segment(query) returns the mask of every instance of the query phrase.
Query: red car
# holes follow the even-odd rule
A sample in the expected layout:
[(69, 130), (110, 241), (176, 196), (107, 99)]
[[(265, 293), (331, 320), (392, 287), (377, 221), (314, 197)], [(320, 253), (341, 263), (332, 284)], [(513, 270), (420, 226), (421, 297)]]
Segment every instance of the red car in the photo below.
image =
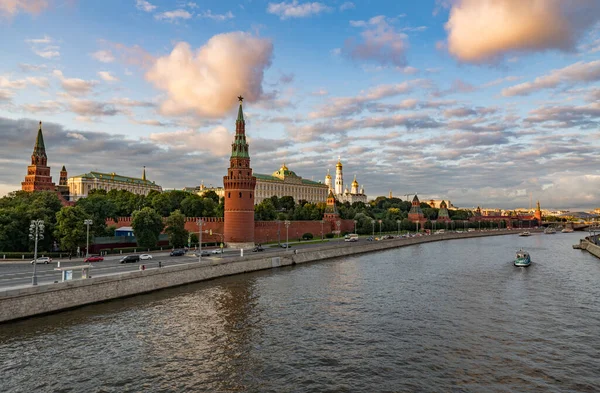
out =
[(83, 261), (86, 262), (96, 262), (103, 261), (104, 259), (103, 257), (99, 256), (90, 256)]

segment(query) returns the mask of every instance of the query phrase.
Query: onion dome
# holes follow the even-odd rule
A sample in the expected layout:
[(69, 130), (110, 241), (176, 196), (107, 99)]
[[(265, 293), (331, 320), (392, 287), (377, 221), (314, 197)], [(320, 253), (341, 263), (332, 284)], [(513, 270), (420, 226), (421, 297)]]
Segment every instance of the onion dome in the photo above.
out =
[(331, 176), (329, 172), (329, 168), (327, 171), (326, 179), (331, 179)]
[(354, 179), (352, 183), (352, 187), (357, 187), (358, 189), (359, 185), (359, 184), (356, 179), (356, 175), (355, 174)]
[(341, 157), (338, 157), (338, 161), (336, 165), (336, 169), (337, 168), (341, 169), (342, 168)]

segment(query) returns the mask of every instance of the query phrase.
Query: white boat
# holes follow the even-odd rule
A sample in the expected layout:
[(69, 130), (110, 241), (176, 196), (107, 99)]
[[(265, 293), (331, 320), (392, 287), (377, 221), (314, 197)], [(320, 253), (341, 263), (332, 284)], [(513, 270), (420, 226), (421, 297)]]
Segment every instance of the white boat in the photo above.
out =
[(575, 231), (571, 228), (565, 228), (563, 229), (562, 229), (561, 233), (571, 233)]
[(528, 231), (524, 231), (520, 233), (519, 232), (519, 236), (524, 236), (522, 237), (531, 236), (531, 233)]
[(547, 227), (544, 231), (544, 234), (555, 234), (556, 232), (556, 230), (555, 229), (551, 227)]

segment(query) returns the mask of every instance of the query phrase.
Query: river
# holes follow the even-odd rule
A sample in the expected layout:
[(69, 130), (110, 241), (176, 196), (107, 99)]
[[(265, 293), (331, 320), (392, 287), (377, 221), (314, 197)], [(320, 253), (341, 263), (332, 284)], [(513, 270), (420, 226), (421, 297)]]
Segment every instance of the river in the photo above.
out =
[[(51, 315), (0, 325), (0, 392), (596, 392), (600, 391), (600, 260), (583, 251), (571, 249), (582, 233), (549, 235), (537, 234), (531, 237), (499, 236), (423, 244), (399, 249), (224, 278), (100, 304)], [(516, 249), (522, 247), (531, 253), (533, 262), (529, 268), (515, 268), (512, 263)]]

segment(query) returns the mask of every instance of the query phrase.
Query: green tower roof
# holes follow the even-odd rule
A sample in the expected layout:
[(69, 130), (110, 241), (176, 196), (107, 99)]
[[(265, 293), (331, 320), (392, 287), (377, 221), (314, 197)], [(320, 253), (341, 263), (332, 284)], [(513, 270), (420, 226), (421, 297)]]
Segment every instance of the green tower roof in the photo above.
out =
[(45, 149), (45, 147), (42, 130), (42, 123), (40, 120), (39, 124), (39, 128), (36, 140), (36, 143), (35, 148), (38, 149)]

